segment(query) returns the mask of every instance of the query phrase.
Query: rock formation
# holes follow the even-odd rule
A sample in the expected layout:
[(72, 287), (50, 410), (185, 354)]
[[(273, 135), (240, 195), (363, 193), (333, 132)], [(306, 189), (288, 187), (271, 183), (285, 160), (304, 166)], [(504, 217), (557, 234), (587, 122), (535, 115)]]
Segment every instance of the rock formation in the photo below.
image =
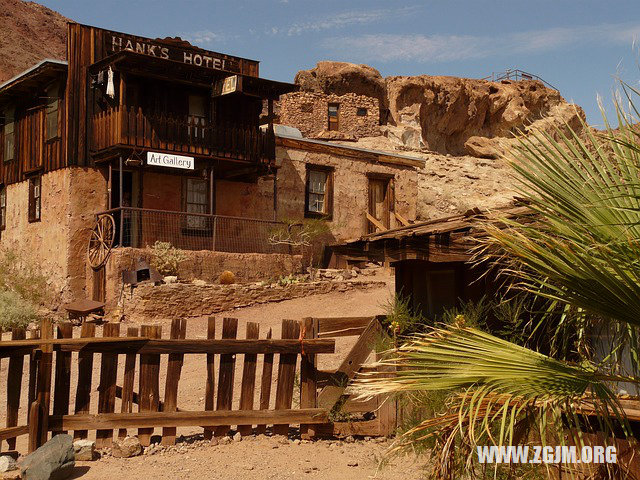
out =
[(536, 80), (491, 82), (485, 80), (440, 76), (395, 76), (384, 78), (373, 67), (340, 62), (319, 62), (314, 69), (299, 72), (295, 78), (302, 90), (340, 95), (351, 93), (377, 98), (380, 102), (382, 131), (392, 144), (407, 149), (457, 155), (470, 155), (483, 158), (497, 158), (518, 132), (527, 132), (536, 127), (549, 131), (569, 124), (572, 128), (579, 129), (584, 115), (580, 107), (567, 103), (559, 93)]
[(66, 54), (67, 18), (48, 8), (33, 2), (28, 2), (21, 0), (0, 0), (0, 65), (0, 84), (45, 58), (61, 59), (65, 60)]

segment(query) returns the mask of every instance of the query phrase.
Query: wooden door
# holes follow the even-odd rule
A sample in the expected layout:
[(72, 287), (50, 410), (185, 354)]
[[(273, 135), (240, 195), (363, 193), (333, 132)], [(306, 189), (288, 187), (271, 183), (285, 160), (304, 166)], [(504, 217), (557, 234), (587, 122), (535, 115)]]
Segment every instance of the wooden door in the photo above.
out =
[[(369, 213), (376, 221), (387, 229), (390, 229), (390, 213), (392, 209), (392, 195), (389, 187), (390, 183), (390, 179), (373, 178), (369, 178)], [(373, 222), (368, 222), (368, 233), (374, 233), (377, 229)]]

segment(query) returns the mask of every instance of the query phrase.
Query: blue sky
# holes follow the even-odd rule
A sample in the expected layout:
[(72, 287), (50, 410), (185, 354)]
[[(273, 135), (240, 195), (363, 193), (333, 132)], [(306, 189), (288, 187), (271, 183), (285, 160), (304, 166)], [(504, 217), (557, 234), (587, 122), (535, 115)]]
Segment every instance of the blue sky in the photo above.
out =
[(591, 123), (601, 124), (596, 98), (599, 93), (609, 105), (616, 75), (638, 87), (640, 76), (638, 49), (634, 42), (640, 43), (640, 0), (538, 0), (534, 1), (434, 0), (420, 2), (309, 0), (171, 0), (108, 0), (89, 2), (85, 0), (47, 0), (40, 2), (76, 21), (149, 37), (180, 36), (202, 47), (261, 61), (261, 75), (276, 80), (291, 81), (298, 70), (313, 67), (319, 60), (339, 60), (372, 65), (384, 75), (450, 75), (478, 78), (510, 68), (520, 68), (540, 76), (558, 88), (565, 97), (580, 104), (585, 110)]

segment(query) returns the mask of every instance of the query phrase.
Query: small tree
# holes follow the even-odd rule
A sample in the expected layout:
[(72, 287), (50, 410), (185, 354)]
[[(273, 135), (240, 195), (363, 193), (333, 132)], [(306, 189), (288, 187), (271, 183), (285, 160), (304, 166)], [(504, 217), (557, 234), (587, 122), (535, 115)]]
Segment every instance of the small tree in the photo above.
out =
[(301, 221), (291, 220), (284, 220), (282, 225), (271, 232), (269, 236), (268, 240), (271, 245), (287, 245), (300, 248), (303, 254), (307, 248), (309, 252), (309, 262), (312, 267), (314, 256), (314, 248), (322, 237), (329, 234), (329, 227), (324, 219), (305, 219)]

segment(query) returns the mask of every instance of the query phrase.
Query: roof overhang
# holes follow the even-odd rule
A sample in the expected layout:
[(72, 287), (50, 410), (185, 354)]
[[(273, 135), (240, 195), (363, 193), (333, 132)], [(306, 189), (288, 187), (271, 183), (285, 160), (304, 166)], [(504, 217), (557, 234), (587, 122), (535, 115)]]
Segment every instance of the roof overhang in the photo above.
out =
[(396, 262), (406, 260), (422, 260), (436, 263), (449, 262), (467, 262), (473, 258), (473, 247), (477, 245), (478, 239), (485, 235), (482, 225), (488, 222), (499, 226), (504, 225), (503, 219), (520, 219), (530, 221), (533, 217), (533, 211), (525, 205), (497, 208), (491, 211), (475, 208), (462, 214), (417, 223), (367, 235), (335, 245), (331, 246), (332, 251), (349, 258)]
[(216, 82), (220, 82), (229, 77), (237, 76), (240, 80), (241, 89), (237, 93), (268, 99), (277, 100), (280, 95), (298, 90), (298, 85), (281, 82), (206, 67), (148, 55), (127, 50), (123, 50), (107, 57), (89, 66), (89, 73), (96, 74), (101, 70), (111, 67), (115, 70), (122, 71), (141, 76), (155, 78), (168, 81), (211, 88)]
[(68, 63), (64, 61), (52, 59), (45, 59), (33, 66), (10, 79), (0, 85), (0, 102), (10, 101), (11, 99), (21, 97), (31, 92), (36, 88), (53, 80), (60, 77), (67, 72), (68, 67)]

